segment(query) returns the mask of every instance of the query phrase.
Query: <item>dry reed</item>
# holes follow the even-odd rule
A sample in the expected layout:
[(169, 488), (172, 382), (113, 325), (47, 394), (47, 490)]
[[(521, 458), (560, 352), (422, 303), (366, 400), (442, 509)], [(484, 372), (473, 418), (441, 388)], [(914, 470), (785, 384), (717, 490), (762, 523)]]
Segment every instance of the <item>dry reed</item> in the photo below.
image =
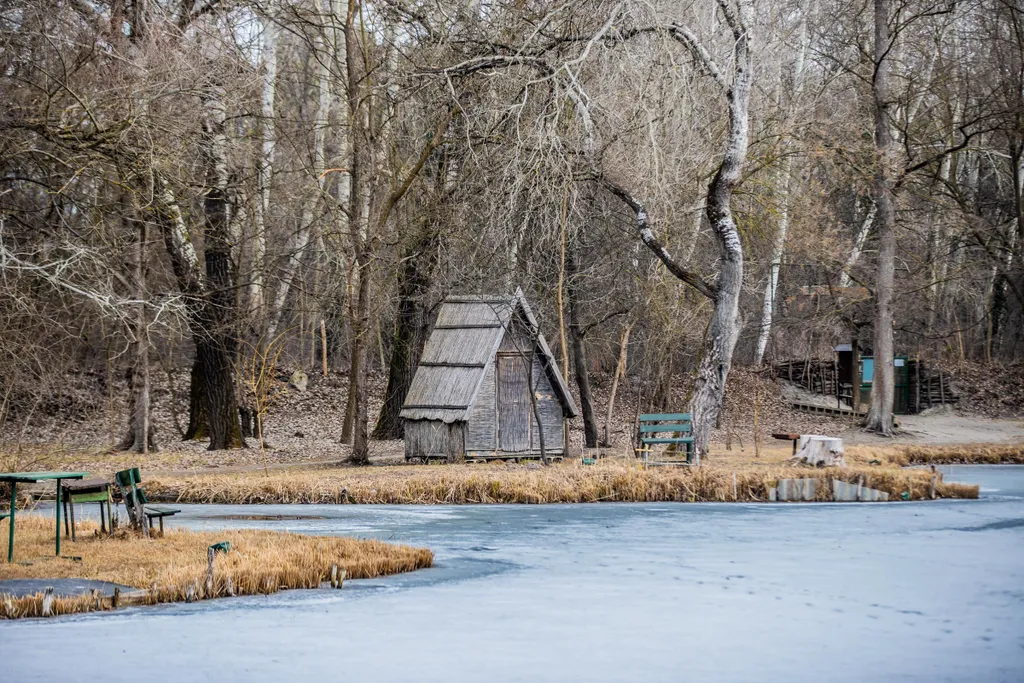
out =
[(895, 465), (970, 464), (1024, 464), (1024, 445), (1018, 444), (1007, 445), (995, 444), (965, 444), (946, 446), (933, 446), (913, 445), (898, 447), (895, 453), (888, 455), (887, 461)]
[[(483, 464), (404, 466), (325, 469), (299, 469), (279, 472), (189, 476), (178, 478), (161, 477), (146, 484), (151, 495), (178, 502), (244, 504), (272, 503), (289, 504), (375, 503), (380, 504), (583, 503), (605, 501), (636, 502), (768, 501), (768, 490), (783, 478), (837, 479), (854, 483), (862, 476), (867, 486), (888, 492), (895, 501), (906, 490), (914, 500), (930, 496), (931, 472), (869, 466), (822, 469), (782, 465), (677, 467), (652, 467), (645, 470), (630, 460), (607, 459), (589, 467), (572, 460), (547, 467), (524, 465)], [(977, 498), (977, 487), (937, 482), (936, 496), (952, 498)]]
[[(122, 530), (110, 538), (99, 534), (94, 523), (78, 524), (78, 540), (63, 542), (65, 558), (52, 557), (54, 527), (52, 519), (27, 515), (17, 518), (15, 546), (16, 558), (33, 558), (30, 563), (0, 564), (0, 579), (31, 578), (82, 578), (112, 582), (144, 590), (140, 594), (126, 595), (124, 600), (149, 604), (237, 595), (272, 593), (282, 589), (315, 588), (330, 578), (332, 565), (344, 570), (347, 578), (368, 578), (399, 573), (432, 566), (433, 556), (429, 550), (379, 541), (337, 537), (321, 537), (261, 530), (230, 530), (211, 532), (168, 530), (163, 537), (149, 538)], [(0, 598), (0, 617), (43, 616), (43, 593), (21, 598)], [(51, 614), (61, 614), (111, 608), (111, 600), (82, 596), (53, 599)], [(229, 540), (231, 552), (216, 555), (213, 582), (206, 584), (208, 545)], [(2, 552), (6, 556), (7, 524), (0, 524), (3, 539)]]

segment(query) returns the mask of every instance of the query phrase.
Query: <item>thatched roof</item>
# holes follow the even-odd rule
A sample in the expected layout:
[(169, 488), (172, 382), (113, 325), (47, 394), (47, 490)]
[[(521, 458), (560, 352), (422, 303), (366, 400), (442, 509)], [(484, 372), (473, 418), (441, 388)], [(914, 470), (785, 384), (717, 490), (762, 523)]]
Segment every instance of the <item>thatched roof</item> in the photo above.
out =
[(538, 324), (521, 290), (510, 296), (449, 296), (441, 305), (434, 328), (427, 342), (401, 412), (401, 418), (439, 420), (449, 423), (468, 419), (483, 380), (486, 368), (497, 352), (505, 333), (518, 317), (530, 326), (537, 339), (541, 361), (566, 413), (574, 417), (578, 410), (544, 337), (539, 333)]

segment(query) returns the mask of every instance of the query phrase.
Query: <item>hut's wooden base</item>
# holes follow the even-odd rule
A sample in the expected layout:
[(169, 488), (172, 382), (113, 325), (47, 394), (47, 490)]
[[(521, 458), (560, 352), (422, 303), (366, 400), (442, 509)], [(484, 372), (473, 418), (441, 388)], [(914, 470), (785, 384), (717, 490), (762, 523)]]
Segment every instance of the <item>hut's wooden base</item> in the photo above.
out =
[[(465, 462), (500, 461), (539, 460), (542, 454), (538, 451), (506, 453), (498, 452), (469, 452), (465, 454)], [(420, 462), (449, 461), (444, 455), (439, 454), (434, 456), (406, 457), (407, 461)], [(566, 456), (561, 449), (557, 451), (546, 451), (548, 459), (562, 461)]]

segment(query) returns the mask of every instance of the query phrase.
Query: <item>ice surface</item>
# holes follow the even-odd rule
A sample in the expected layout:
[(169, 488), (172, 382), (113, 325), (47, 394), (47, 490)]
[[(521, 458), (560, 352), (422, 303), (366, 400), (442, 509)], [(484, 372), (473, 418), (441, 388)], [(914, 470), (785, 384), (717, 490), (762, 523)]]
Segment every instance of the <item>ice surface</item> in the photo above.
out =
[[(126, 609), (113, 613), (0, 623), (0, 682), (61, 681), (99, 673), (108, 681), (416, 681), (832, 681), (1024, 681), (1024, 467), (947, 467), (947, 478), (981, 483), (983, 500), (877, 504), (613, 504), (538, 506), (188, 506), (172, 521), (193, 528), (257, 527), (364, 536), (428, 546), (436, 552), (436, 568), (381, 580), (347, 582), (343, 591), (300, 591), (189, 604)], [(243, 515), (289, 515), (310, 519), (246, 520)]]

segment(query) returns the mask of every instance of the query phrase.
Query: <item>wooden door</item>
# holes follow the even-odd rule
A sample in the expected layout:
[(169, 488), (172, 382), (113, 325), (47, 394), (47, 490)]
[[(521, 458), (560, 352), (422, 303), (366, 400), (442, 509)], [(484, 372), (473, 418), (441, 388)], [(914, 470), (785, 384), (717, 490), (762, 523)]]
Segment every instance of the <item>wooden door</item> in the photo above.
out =
[(529, 360), (518, 354), (498, 354), (497, 359), (497, 401), (498, 423), (498, 446), (500, 451), (513, 452), (528, 451), (530, 447), (531, 407), (529, 391)]

